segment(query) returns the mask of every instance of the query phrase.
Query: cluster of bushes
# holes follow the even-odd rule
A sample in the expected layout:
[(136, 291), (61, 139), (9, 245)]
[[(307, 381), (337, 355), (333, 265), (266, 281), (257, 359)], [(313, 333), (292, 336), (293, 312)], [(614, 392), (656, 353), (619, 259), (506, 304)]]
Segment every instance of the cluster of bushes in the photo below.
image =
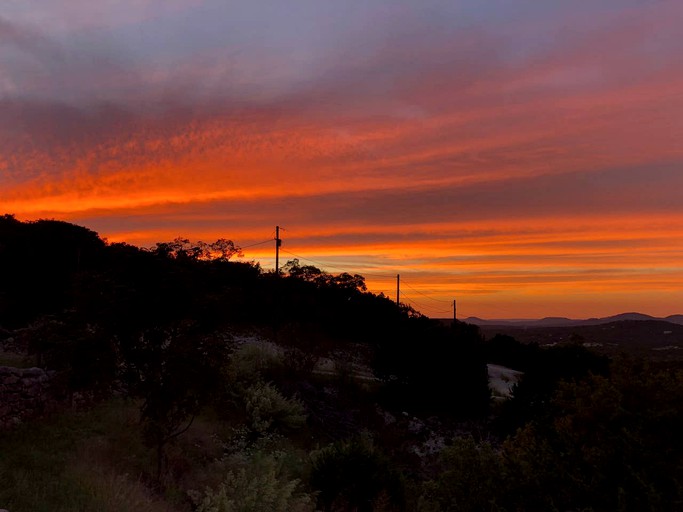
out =
[(547, 413), (526, 424), (500, 444), (476, 443), (470, 438), (458, 439), (442, 453), (438, 475), (427, 484), (423, 502), (434, 510), (481, 511), (566, 511), (570, 510), (603, 511), (652, 511), (679, 510), (683, 505), (683, 442), (680, 436), (683, 418), (679, 403), (683, 403), (683, 373), (654, 369), (640, 363), (618, 361), (612, 367), (609, 376), (593, 375), (578, 381), (561, 383), (546, 405)]
[[(421, 512), (450, 511), (466, 512), (495, 511), (499, 512), (584, 510), (596, 512), (677, 510), (683, 503), (683, 443), (679, 434), (683, 421), (679, 405), (683, 399), (683, 373), (656, 369), (633, 361), (619, 361), (612, 364), (606, 375), (591, 374), (579, 379), (560, 381), (548, 401), (546, 415), (536, 416), (508, 437), (475, 438), (469, 435), (456, 437), (434, 458), (422, 458), (421, 463), (406, 467), (399, 455), (377, 444), (386, 444), (381, 433), (361, 435), (332, 443), (299, 460), (297, 475), (285, 471), (277, 458), (264, 460), (262, 452), (247, 464), (262, 464), (263, 472), (233, 464), (224, 484), (201, 495), (203, 510), (259, 510), (232, 504), (216, 509), (218, 501), (268, 499), (279, 504), (262, 510), (312, 510), (314, 505), (325, 511), (386, 511), (415, 510)], [(256, 492), (250, 499), (243, 495), (257, 483), (272, 489), (262, 496)]]
[(404, 510), (405, 501), (402, 477), (382, 450), (374, 447), (370, 434), (340, 440), (319, 448), (320, 440), (315, 440), (311, 451), (293, 446), (289, 437), (298, 430), (307, 430), (307, 407), (295, 396), (286, 396), (272, 377), (282, 382), (290, 378), (281, 370), (287, 355), (281, 348), (270, 343), (257, 342), (238, 345), (229, 357), (225, 371), (224, 392), (215, 403), (219, 416), (233, 426), (226, 442), (223, 458), (216, 468), (224, 473), (219, 482), (200, 491), (192, 489), (189, 494), (197, 511), (269, 511), (358, 510)]
[(561, 382), (576, 382), (593, 375), (607, 375), (609, 371), (609, 362), (608, 358), (591, 351), (579, 344), (571, 342), (555, 346), (542, 348), (535, 344), (522, 344), (510, 336), (497, 335), (484, 343), (483, 349), (489, 362), (506, 366), (523, 372), (523, 378), (514, 387), (514, 399), (503, 403), (494, 422), (502, 435), (510, 435), (529, 422), (542, 420), (551, 413), (550, 403)]

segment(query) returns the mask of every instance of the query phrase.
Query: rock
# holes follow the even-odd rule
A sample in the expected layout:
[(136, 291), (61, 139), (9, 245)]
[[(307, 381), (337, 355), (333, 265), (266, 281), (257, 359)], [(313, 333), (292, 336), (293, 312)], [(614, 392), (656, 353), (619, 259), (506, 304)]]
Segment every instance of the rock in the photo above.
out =
[(45, 372), (42, 368), (33, 367), (31, 368), (24, 369), (22, 373), (22, 377), (26, 378), (30, 378), (39, 377), (45, 374)]
[(18, 368), (4, 366), (0, 366), (0, 376), (11, 375), (21, 376), (22, 374), (22, 370)]
[(0, 429), (10, 428), (43, 414), (52, 407), (50, 403), (60, 399), (56, 392), (51, 376), (42, 369), (37, 367), (25, 369), (2, 366), (0, 370)]

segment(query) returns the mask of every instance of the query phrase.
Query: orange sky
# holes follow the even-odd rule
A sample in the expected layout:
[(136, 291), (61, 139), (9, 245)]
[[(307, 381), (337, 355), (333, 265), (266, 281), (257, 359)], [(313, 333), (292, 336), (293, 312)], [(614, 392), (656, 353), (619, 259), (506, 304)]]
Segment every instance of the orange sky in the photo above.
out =
[[(683, 6), (678, 2), (605, 1), (604, 5), (580, 7), (561, 2), (469, 2), (350, 2), (346, 11), (333, 2), (294, 1), (287, 7), (191, 0), (89, 3), (39, 1), (41, 9), (28, 9), (19, 2), (0, 7), (0, 213), (15, 213), (19, 219), (55, 218), (85, 225), (111, 240), (148, 246), (180, 236), (211, 241), (223, 236), (246, 246), (272, 238), (275, 225), (284, 226), (283, 260), (299, 256), (330, 271), (364, 272), (371, 290), (395, 296), (395, 274), (402, 275), (404, 300), (430, 316), (448, 316), (454, 297), (461, 317), (506, 318), (556, 316), (583, 318), (633, 310), (660, 316), (683, 312), (683, 35)], [(245, 257), (273, 267), (272, 243), (246, 248)]]

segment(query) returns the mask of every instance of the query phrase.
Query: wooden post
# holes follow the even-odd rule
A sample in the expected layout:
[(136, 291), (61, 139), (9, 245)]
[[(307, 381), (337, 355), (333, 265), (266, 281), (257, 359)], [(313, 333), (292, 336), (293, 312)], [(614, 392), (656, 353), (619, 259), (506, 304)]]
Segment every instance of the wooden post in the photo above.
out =
[(275, 269), (276, 277), (279, 277), (280, 274), (279, 269), (279, 249), (282, 243), (282, 241), (279, 236), (279, 232), (280, 228), (279, 226), (276, 226), (276, 235), (275, 239), (276, 243)]

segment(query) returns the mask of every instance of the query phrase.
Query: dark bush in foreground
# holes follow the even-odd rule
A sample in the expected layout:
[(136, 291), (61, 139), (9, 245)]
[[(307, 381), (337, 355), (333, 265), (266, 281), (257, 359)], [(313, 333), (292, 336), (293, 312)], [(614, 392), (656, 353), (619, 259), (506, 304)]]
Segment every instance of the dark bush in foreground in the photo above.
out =
[(404, 510), (403, 484), (400, 476), (392, 470), (389, 461), (372, 446), (368, 441), (358, 438), (351, 441), (333, 444), (319, 451), (313, 458), (313, 465), (310, 482), (314, 490), (318, 491), (318, 503), (326, 512), (352, 510), (360, 512), (369, 512), (374, 511), (380, 501), (386, 501), (385, 510)]

